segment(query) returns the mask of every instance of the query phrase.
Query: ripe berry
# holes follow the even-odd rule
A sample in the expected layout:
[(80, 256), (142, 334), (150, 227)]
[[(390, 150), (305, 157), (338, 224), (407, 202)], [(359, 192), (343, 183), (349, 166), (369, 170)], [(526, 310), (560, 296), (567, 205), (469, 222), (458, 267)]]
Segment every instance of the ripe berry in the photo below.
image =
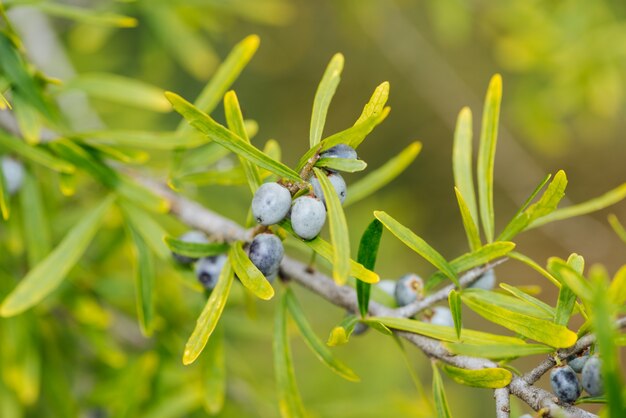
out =
[(480, 278), (471, 285), (470, 284), (469, 288), (477, 288), (487, 290), (491, 290), (495, 287), (496, 279), (495, 273), (493, 269), (488, 270), (480, 276)]
[(15, 194), (20, 188), (23, 182), (24, 176), (24, 169), (22, 164), (17, 160), (10, 157), (4, 156), (0, 161), (2, 171), (6, 184), (8, 193), (11, 195)]
[(260, 186), (255, 193), (252, 202), (252, 213), (257, 222), (266, 226), (275, 224), (283, 220), (289, 211), (291, 204), (291, 194), (286, 188), (274, 182), (270, 182)]
[(281, 240), (276, 236), (270, 233), (263, 233), (256, 236), (252, 241), (248, 250), (248, 256), (252, 263), (258, 268), (268, 281), (272, 282), (276, 277), (278, 273), (280, 264), (284, 254), (284, 249)]
[(568, 357), (568, 365), (577, 373), (581, 373), (583, 369), (584, 366), (589, 358), (589, 355), (583, 355), (579, 357), (574, 356), (574, 358), (570, 359)]
[(364, 334), (369, 328), (369, 326), (361, 322), (357, 322), (354, 327), (352, 333), (352, 335), (358, 336)]
[(207, 290), (212, 290), (217, 284), (219, 276), (227, 259), (227, 255), (221, 254), (220, 255), (201, 258), (195, 265), (195, 273), (197, 278)]
[(583, 387), (588, 394), (592, 396), (601, 396), (604, 392), (601, 368), (602, 361), (596, 356), (591, 356), (582, 369), (582, 383)]
[(357, 159), (357, 154), (356, 150), (348, 145), (344, 144), (339, 144), (332, 147), (325, 151), (320, 154), (320, 158), (332, 158), (353, 159)]
[(522, 415), (518, 418), (534, 418), (529, 414), (523, 414), (525, 415)]
[(423, 281), (418, 275), (410, 273), (403, 276), (396, 283), (394, 295), (398, 306), (405, 306), (423, 297)]
[(382, 280), (377, 283), (378, 287), (383, 291), (388, 294), (394, 297), (396, 285), (396, 281), (385, 279), (387, 280)]
[[(191, 230), (179, 237), (180, 241), (191, 243), (205, 244), (209, 242), (206, 236), (203, 232), (195, 230)], [(181, 264), (189, 264), (197, 260), (197, 258), (190, 257), (182, 255), (172, 252), (173, 257)]]
[(326, 210), (323, 203), (317, 198), (310, 196), (302, 196), (294, 200), (291, 211), (291, 221), (294, 232), (300, 237), (307, 240), (315, 238), (320, 232), (324, 225), (326, 218)]
[[(347, 194), (347, 187), (345, 182), (343, 178), (340, 174), (336, 173), (329, 173), (327, 176), (339, 198), (340, 202), (343, 204), (346, 198)], [(310, 182), (313, 187), (314, 194), (321, 200), (324, 205), (326, 204), (322, 189), (318, 179), (315, 177), (313, 177)]]
[(452, 327), (454, 326), (454, 321), (451, 312), (449, 308), (440, 306), (435, 306), (437, 307), (432, 308), (433, 314), (430, 319), (430, 323), (437, 325)]
[(554, 393), (561, 402), (571, 404), (581, 395), (581, 387), (575, 373), (570, 366), (559, 366), (561, 367), (556, 367), (551, 371), (550, 378), (550, 382)]

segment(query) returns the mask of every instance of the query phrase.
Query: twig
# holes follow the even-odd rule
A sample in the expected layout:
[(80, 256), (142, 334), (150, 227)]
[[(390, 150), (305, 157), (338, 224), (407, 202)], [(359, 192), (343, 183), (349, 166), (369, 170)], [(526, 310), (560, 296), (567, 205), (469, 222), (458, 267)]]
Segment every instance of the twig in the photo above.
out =
[(510, 392), (507, 386), (505, 388), (494, 389), (494, 395), (496, 406), (496, 418), (510, 418)]

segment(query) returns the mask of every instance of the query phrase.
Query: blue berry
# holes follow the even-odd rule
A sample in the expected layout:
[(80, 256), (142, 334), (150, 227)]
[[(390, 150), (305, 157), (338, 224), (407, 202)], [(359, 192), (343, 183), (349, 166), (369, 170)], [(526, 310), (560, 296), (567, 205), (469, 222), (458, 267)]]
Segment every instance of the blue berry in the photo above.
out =
[(369, 328), (369, 326), (361, 322), (357, 322), (354, 327), (352, 333), (352, 335), (358, 336), (364, 334)]
[(581, 373), (585, 364), (589, 358), (589, 355), (583, 355), (579, 357), (575, 357), (571, 359), (568, 358), (568, 365), (577, 373)]
[(386, 280), (382, 280), (377, 283), (377, 286), (383, 291), (393, 297), (395, 293), (396, 281), (387, 279)]
[(394, 295), (398, 306), (405, 306), (423, 297), (423, 281), (418, 275), (410, 273), (401, 277), (396, 284)]
[(201, 258), (195, 265), (195, 273), (197, 278), (204, 287), (208, 290), (212, 290), (217, 284), (220, 274), (227, 259), (227, 255), (221, 254), (220, 255)]
[(496, 279), (495, 273), (493, 269), (490, 269), (483, 273), (481, 277), (471, 285), (470, 284), (469, 288), (477, 288), (487, 290), (491, 290), (495, 287)]
[(582, 383), (583, 387), (588, 394), (592, 396), (601, 396), (604, 392), (603, 382), (601, 369), (602, 361), (596, 356), (591, 356), (582, 369)]
[(323, 203), (317, 198), (310, 196), (302, 196), (294, 200), (291, 211), (291, 222), (294, 232), (300, 237), (306, 240), (314, 239), (319, 234), (325, 223), (326, 217), (326, 210)]
[[(206, 236), (203, 232), (195, 230), (191, 230), (179, 237), (180, 241), (191, 243), (205, 244), (209, 242)], [(198, 259), (178, 254), (173, 251), (172, 255), (179, 263), (184, 264), (190, 264)]]
[(570, 366), (561, 366), (553, 368), (550, 375), (550, 382), (554, 393), (561, 402), (569, 404), (573, 403), (581, 395), (581, 387), (574, 371)]
[(252, 263), (258, 268), (268, 281), (273, 282), (277, 276), (284, 253), (283, 245), (280, 239), (276, 236), (270, 233), (263, 233), (256, 236), (252, 241), (248, 250), (248, 256)]
[(518, 418), (534, 418), (529, 414), (523, 414), (525, 415), (522, 415)]
[(291, 204), (291, 194), (286, 188), (275, 182), (270, 182), (260, 186), (255, 193), (252, 202), (252, 213), (257, 223), (267, 226), (275, 224), (283, 220), (289, 211)]
[(24, 177), (24, 169), (22, 164), (17, 160), (10, 157), (5, 156), (0, 160), (0, 164), (5, 181), (8, 193), (11, 195), (15, 194), (21, 187)]
[(320, 154), (320, 158), (332, 158), (353, 159), (357, 159), (357, 154), (356, 150), (348, 145), (344, 144), (338, 144), (321, 153)]
[[(345, 181), (341, 175), (337, 173), (329, 173), (327, 176), (339, 198), (340, 202), (343, 204), (347, 196), (347, 187)], [(322, 189), (318, 179), (315, 177), (313, 177), (310, 182), (313, 187), (314, 194), (321, 200), (324, 205), (326, 204)]]
[(437, 306), (433, 308), (432, 307), (433, 313), (430, 319), (430, 323), (437, 325), (452, 327), (454, 326), (454, 321), (451, 312), (449, 308), (440, 306)]

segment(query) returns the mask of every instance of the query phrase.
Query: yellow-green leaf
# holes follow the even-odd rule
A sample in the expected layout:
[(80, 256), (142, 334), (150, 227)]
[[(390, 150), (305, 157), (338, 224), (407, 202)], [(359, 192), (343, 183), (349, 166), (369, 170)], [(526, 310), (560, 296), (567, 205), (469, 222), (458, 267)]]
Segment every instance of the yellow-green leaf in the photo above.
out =
[(26, 170), (23, 183), (19, 193), (21, 211), (23, 238), (25, 242), (29, 265), (31, 268), (44, 259), (51, 249), (52, 245), (50, 222), (48, 216), (48, 211), (44, 203), (44, 196), (42, 196), (41, 185), (33, 175)]
[(356, 325), (359, 321), (358, 317), (354, 315), (346, 315), (339, 325), (333, 328), (330, 333), (326, 344), (331, 347), (345, 344), (348, 342), (351, 335)]
[(172, 252), (185, 256), (195, 258), (199, 258), (217, 255), (224, 253), (231, 247), (228, 243), (219, 242), (211, 243), (196, 243), (183, 241), (167, 236), (163, 240)]
[(102, 131), (91, 131), (79, 132), (71, 136), (82, 139), (91, 144), (109, 144), (117, 146), (124, 146), (148, 149), (166, 150), (170, 150), (178, 148), (194, 148), (206, 144), (209, 140), (202, 134), (194, 131), (183, 133), (175, 131), (143, 131), (121, 130), (106, 130)]
[(340, 76), (343, 69), (344, 61), (343, 54), (337, 53), (331, 59), (318, 86), (315, 96), (314, 101), (311, 119), (310, 132), (310, 147), (313, 147), (319, 143), (322, 136), (323, 130), (325, 123), (328, 109), (340, 81)]
[(133, 225), (129, 225), (129, 227), (135, 248), (136, 290), (136, 299), (139, 322), (144, 335), (148, 336), (152, 335), (154, 314), (154, 292), (155, 268), (152, 254), (140, 232), (137, 231)]
[(623, 305), (626, 300), (626, 265), (623, 265), (617, 272), (613, 278), (609, 287), (608, 291), (609, 299), (617, 306)]
[(34, 2), (29, 4), (39, 9), (45, 13), (55, 16), (69, 19), (91, 25), (100, 25), (113, 26), (123, 28), (128, 28), (137, 26), (137, 19), (128, 16), (120, 15), (115, 13), (98, 10), (97, 11), (90, 8), (81, 8), (65, 4), (54, 2)]
[(471, 111), (468, 107), (464, 107), (458, 115), (457, 122), (454, 134), (453, 153), (453, 169), (455, 184), (457, 192), (457, 198), (465, 202), (473, 224), (475, 225), (478, 221), (478, 213), (475, 194), (472, 165), (472, 115)]
[(561, 259), (552, 256), (548, 261), (548, 269), (560, 283), (568, 288), (584, 301), (591, 299), (591, 288), (589, 282), (577, 271), (571, 266)]
[(508, 370), (501, 368), (487, 368), (475, 370), (460, 368), (442, 363), (441, 367), (444, 372), (457, 383), (473, 387), (497, 389), (507, 386), (512, 381), (512, 373)]
[(230, 262), (237, 276), (245, 287), (258, 297), (265, 300), (271, 299), (274, 295), (274, 289), (262, 273), (250, 260), (244, 251), (241, 242), (234, 243), (229, 253)]
[(20, 139), (10, 135), (4, 132), (0, 131), (0, 147), (6, 148), (27, 159), (47, 167), (53, 170), (65, 173), (72, 173), (75, 171), (75, 167), (70, 163), (60, 159), (54, 156), (42, 148), (37, 146), (30, 146)]
[(211, 415), (216, 415), (222, 410), (226, 392), (226, 371), (223, 326), (217, 326), (213, 333), (212, 338), (208, 341), (205, 354), (201, 358), (201, 371), (203, 390), (203, 398), (205, 410)]
[(165, 231), (158, 222), (157, 222), (144, 210), (135, 206), (128, 202), (120, 201), (119, 205), (124, 215), (129, 223), (134, 229), (143, 239), (144, 241), (160, 259), (167, 260), (171, 256), (170, 252), (163, 239), (166, 235)]
[(474, 251), (478, 250), (482, 245), (478, 228), (462, 195), (459, 190), (455, 186), (455, 192), (461, 215), (464, 228), (468, 241), (471, 250)]
[(483, 344), (476, 343), (472, 344), (465, 342), (461, 343), (443, 342), (444, 347), (453, 354), (466, 356), (487, 358), (494, 360), (505, 360), (534, 355), (554, 352), (554, 348), (540, 344), (529, 344), (525, 343), (513, 344), (501, 344), (497, 343)]
[(331, 158), (320, 158), (315, 165), (317, 167), (322, 167), (334, 170), (353, 173), (354, 172), (363, 171), (367, 167), (367, 163), (361, 160), (355, 159)]
[(615, 214), (609, 214), (608, 219), (609, 223), (615, 232), (621, 240), (625, 243), (626, 243), (626, 230), (619, 220)]
[(445, 393), (445, 388), (440, 375), (436, 362), (432, 362), (433, 377), (432, 386), (433, 396), (435, 405), (435, 409), (437, 418), (451, 418), (450, 412)]
[(448, 301), (450, 309), (454, 323), (455, 330), (458, 340), (461, 336), (462, 324), (462, 307), (461, 303), (460, 294), (456, 290), (452, 290), (448, 295)]

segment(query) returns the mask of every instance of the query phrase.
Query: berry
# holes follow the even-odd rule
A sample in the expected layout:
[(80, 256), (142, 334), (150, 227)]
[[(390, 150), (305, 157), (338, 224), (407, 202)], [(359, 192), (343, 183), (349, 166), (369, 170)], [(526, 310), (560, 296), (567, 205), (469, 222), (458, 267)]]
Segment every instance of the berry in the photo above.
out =
[(320, 158), (332, 158), (353, 159), (357, 159), (357, 155), (356, 150), (348, 145), (344, 144), (339, 144), (332, 147), (325, 151), (320, 154)]
[(437, 306), (433, 308), (432, 307), (433, 313), (430, 319), (430, 323), (437, 325), (452, 327), (454, 326), (454, 321), (450, 309), (446, 307)]
[(583, 369), (584, 366), (589, 358), (589, 355), (583, 355), (579, 357), (574, 356), (574, 358), (570, 359), (568, 357), (568, 365), (577, 373), (581, 373)]
[(286, 188), (274, 182), (270, 182), (260, 186), (255, 193), (252, 202), (252, 213), (257, 222), (266, 226), (275, 224), (283, 220), (289, 211), (291, 204), (291, 194)]
[(423, 281), (418, 275), (410, 273), (403, 276), (397, 281), (395, 288), (394, 295), (398, 306), (405, 306), (423, 297)]
[(10, 157), (4, 156), (0, 161), (3, 176), (5, 180), (8, 193), (11, 195), (15, 194), (20, 188), (23, 182), (24, 176), (24, 169), (22, 164), (17, 160)]
[(518, 418), (534, 418), (529, 414), (523, 414), (525, 415), (522, 415)]
[(354, 327), (352, 333), (352, 335), (358, 336), (364, 334), (369, 328), (369, 326), (361, 322), (357, 322)]
[(383, 291), (388, 294), (392, 296), (394, 296), (395, 293), (396, 283), (394, 280), (390, 280), (386, 279), (388, 280), (382, 280), (377, 283), (378, 287)]
[(601, 368), (602, 361), (596, 356), (591, 356), (582, 369), (582, 383), (583, 387), (588, 394), (592, 396), (601, 396), (604, 392)]
[[(179, 237), (180, 241), (191, 243), (205, 244), (209, 242), (206, 236), (203, 232), (195, 230), (191, 230)], [(181, 264), (190, 264), (198, 259), (182, 255), (172, 252), (173, 257)]]
[(550, 378), (550, 382), (554, 393), (561, 402), (571, 404), (581, 395), (581, 387), (574, 371), (570, 366), (559, 366), (561, 367), (556, 367), (551, 371)]
[(263, 233), (256, 236), (252, 241), (248, 250), (248, 256), (252, 263), (258, 268), (268, 281), (272, 282), (276, 277), (278, 273), (280, 264), (284, 254), (284, 249), (281, 240), (276, 236), (270, 233)]
[[(329, 173), (327, 176), (339, 198), (340, 202), (343, 204), (346, 198), (347, 194), (347, 187), (345, 182), (343, 178), (340, 174), (336, 173)], [(313, 187), (314, 194), (321, 200), (324, 205), (326, 204), (322, 189), (318, 179), (314, 177), (311, 180), (311, 184)]]
[(220, 255), (201, 258), (195, 265), (195, 273), (197, 278), (207, 290), (212, 290), (217, 284), (219, 276), (227, 259), (227, 255), (221, 254)]
[(324, 225), (326, 218), (326, 211), (323, 203), (317, 198), (310, 196), (302, 196), (294, 200), (291, 211), (291, 221), (294, 232), (300, 237), (306, 240), (314, 239), (320, 232)]
[(495, 273), (492, 268), (481, 275), (479, 279), (469, 286), (469, 288), (477, 288), (487, 290), (491, 290), (495, 287), (496, 279)]

